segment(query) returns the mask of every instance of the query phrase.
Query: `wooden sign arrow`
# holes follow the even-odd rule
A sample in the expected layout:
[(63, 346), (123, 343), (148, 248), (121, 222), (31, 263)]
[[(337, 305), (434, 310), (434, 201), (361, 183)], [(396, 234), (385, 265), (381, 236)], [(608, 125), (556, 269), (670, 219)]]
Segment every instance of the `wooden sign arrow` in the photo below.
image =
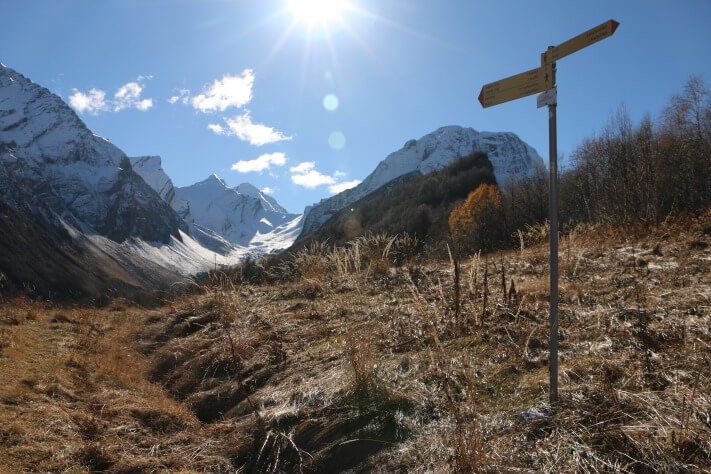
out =
[(549, 50), (544, 53), (543, 63), (550, 63), (558, 60), (577, 51), (613, 35), (619, 25), (617, 21), (612, 19), (579, 35)]
[(553, 87), (552, 80), (552, 71), (550, 66), (546, 66), (537, 68), (494, 82), (484, 85), (478, 97), (479, 101), (484, 108), (531, 95), (544, 91)]

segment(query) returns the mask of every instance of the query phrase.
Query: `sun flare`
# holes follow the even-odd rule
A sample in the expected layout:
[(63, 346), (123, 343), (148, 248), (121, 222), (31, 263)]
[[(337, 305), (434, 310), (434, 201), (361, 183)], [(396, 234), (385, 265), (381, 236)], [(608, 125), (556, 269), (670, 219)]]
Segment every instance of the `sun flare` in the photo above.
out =
[(344, 0), (288, 0), (288, 6), (298, 21), (302, 21), (312, 25), (317, 24), (326, 25), (330, 22), (340, 17), (340, 15), (345, 8), (347, 2)]

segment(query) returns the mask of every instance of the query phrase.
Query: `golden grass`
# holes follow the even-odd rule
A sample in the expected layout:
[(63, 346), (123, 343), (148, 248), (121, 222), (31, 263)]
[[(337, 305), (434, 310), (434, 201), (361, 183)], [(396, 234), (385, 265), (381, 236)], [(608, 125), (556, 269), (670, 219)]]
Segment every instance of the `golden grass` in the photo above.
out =
[[(342, 251), (327, 246), (304, 251), (289, 270), (297, 279), (272, 285), (233, 285), (223, 278), (202, 295), (179, 298), (159, 311), (147, 311), (118, 301), (103, 309), (50, 307), (19, 298), (0, 307), (0, 465), (8, 471), (211, 472), (251, 471), (256, 472), (337, 472), (352, 468), (364, 471), (441, 472), (678, 472), (711, 470), (711, 425), (710, 316), (711, 213), (654, 227), (577, 229), (561, 239), (560, 405), (548, 407), (547, 246), (541, 241), (545, 228), (522, 232), (523, 249), (464, 260), (459, 306), (455, 306), (450, 262), (394, 258), (398, 241), (371, 238)], [(516, 414), (541, 411), (547, 415), (526, 421)]]

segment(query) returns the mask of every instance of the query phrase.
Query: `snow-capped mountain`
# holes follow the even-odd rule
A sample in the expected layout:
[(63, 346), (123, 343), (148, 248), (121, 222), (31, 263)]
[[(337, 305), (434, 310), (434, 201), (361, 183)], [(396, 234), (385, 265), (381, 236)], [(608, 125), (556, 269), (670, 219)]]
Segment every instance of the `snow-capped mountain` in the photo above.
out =
[(517, 135), (507, 132), (478, 132), (474, 129), (457, 126), (445, 126), (417, 140), (410, 140), (399, 150), (387, 156), (365, 180), (355, 187), (346, 190), (305, 209), (302, 235), (306, 235), (328, 220), (335, 213), (371, 193), (393, 179), (405, 174), (415, 171), (425, 174), (438, 170), (460, 157), (475, 151), (481, 151), (487, 153), (498, 182), (503, 183), (512, 178), (524, 178), (531, 175), (536, 168), (543, 166), (543, 160), (533, 148), (521, 140)]
[(224, 256), (249, 253), (258, 254), (288, 248), (300, 232), (301, 215), (290, 214), (272, 197), (262, 192), (249, 183), (244, 183), (232, 188), (214, 174), (202, 181), (190, 186), (175, 188), (171, 180), (163, 170), (160, 156), (131, 158), (134, 169), (149, 185), (161, 195), (185, 221), (189, 226), (191, 236), (207, 248)]
[(133, 171), (130, 161), (125, 154), (106, 139), (92, 133), (75, 113), (57, 96), (6, 66), (0, 64), (0, 165), (2, 180), (0, 199), (17, 208), (21, 206), (61, 218), (64, 222), (88, 234), (98, 234), (120, 242), (132, 237), (154, 242), (168, 242), (173, 237), (181, 240), (180, 230), (187, 232), (187, 226), (165, 201)]
[(234, 189), (241, 194), (259, 199), (262, 203), (265, 210), (267, 210), (287, 214), (289, 213), (272, 197), (264, 193), (249, 183), (243, 183), (234, 188)]
[(245, 182), (232, 189), (214, 173), (206, 179), (190, 186), (176, 188), (176, 196), (189, 203), (190, 212), (186, 217), (187, 223), (213, 231), (230, 243), (242, 246), (252, 246), (253, 242), (260, 245), (269, 240), (268, 235), (280, 235), (279, 239), (286, 238), (282, 231), (287, 228), (295, 231), (294, 225), (301, 223), (301, 216), (297, 214), (289, 214), (272, 198), (262, 193), (253, 186)]

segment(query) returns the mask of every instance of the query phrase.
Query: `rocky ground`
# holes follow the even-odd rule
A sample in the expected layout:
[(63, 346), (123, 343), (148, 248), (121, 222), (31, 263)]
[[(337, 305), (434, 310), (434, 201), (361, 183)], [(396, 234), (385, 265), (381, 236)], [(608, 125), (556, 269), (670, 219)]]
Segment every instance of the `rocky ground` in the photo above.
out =
[(0, 306), (0, 464), (2, 472), (596, 472), (711, 472), (711, 213), (650, 227), (579, 229), (561, 240), (560, 403), (548, 406), (548, 248), (531, 233), (522, 236), (523, 249), (463, 260), (459, 293), (455, 290), (452, 266), (448, 260), (414, 259), (395, 267), (386, 249), (364, 239), (361, 247), (334, 252), (322, 247), (303, 251), (290, 267), (296, 276), (273, 284), (239, 284), (217, 277), (199, 294), (177, 299), (154, 311), (117, 301), (105, 308), (69, 308), (17, 297)]

